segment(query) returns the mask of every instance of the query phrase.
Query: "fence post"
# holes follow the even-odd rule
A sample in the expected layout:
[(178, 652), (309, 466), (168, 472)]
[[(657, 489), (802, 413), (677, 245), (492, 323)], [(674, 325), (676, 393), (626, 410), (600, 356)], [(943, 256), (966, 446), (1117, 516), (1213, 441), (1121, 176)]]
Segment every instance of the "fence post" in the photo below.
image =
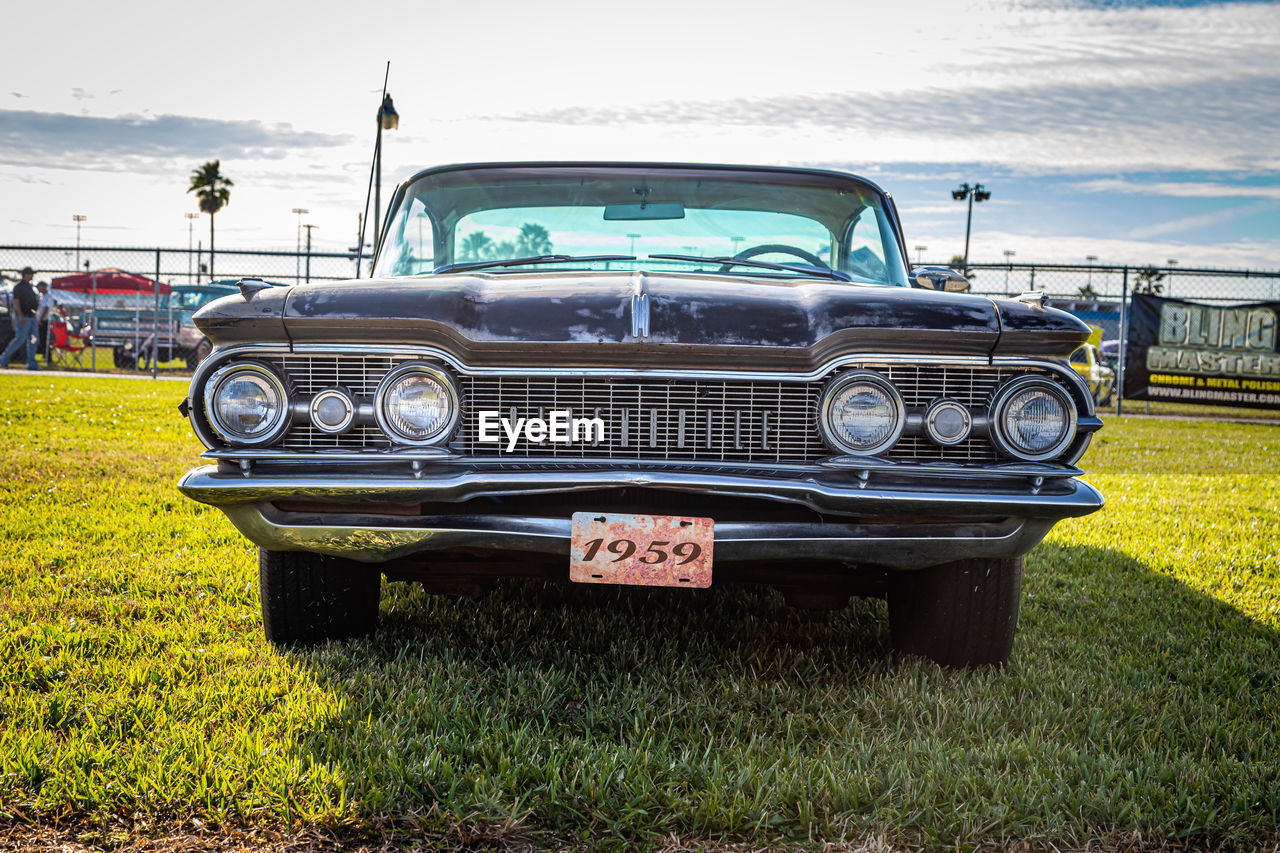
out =
[(1120, 318), (1119, 355), (1117, 377), (1117, 388), (1115, 392), (1116, 404), (1116, 415), (1121, 417), (1124, 386), (1125, 365), (1127, 346), (1128, 284), (1128, 277), (1129, 269), (1126, 265), (1122, 273), (1122, 286)]
[(160, 300), (161, 250), (156, 248), (156, 259), (154, 289), (153, 318), (153, 329), (151, 349), (151, 374), (153, 379), (157, 379), (159, 345), (158, 324)]
[(96, 353), (98, 338), (98, 329), (96, 304), (97, 296), (97, 270), (92, 273), (91, 322), (90, 330), (91, 338), (91, 372), (96, 373)]

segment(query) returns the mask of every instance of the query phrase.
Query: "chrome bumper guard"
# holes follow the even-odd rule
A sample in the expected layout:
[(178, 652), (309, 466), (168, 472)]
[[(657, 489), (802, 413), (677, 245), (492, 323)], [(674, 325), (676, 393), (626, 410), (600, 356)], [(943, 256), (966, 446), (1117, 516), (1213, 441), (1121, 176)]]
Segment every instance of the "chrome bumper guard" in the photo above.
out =
[[(837, 468), (779, 472), (671, 470), (513, 470), (454, 463), (440, 466), (424, 465), (414, 472), (373, 474), (240, 472), (207, 466), (188, 472), (177, 485), (187, 497), (221, 508), (245, 537), (270, 550), (303, 550), (377, 563), (422, 552), (456, 549), (486, 549), (566, 556), (569, 552), (570, 522), (568, 518), (468, 514), (423, 516), (378, 515), (376, 505), (368, 512), (302, 513), (280, 511), (273, 501), (333, 502), (462, 503), (476, 498), (560, 493), (631, 487), (704, 495), (753, 498), (803, 505), (830, 517), (817, 523), (717, 521), (715, 533), (716, 562), (819, 559), (860, 562), (897, 568), (918, 568), (967, 557), (1009, 557), (1021, 555), (1038, 543), (1058, 519), (1087, 515), (1103, 506), (1102, 496), (1090, 485), (1073, 477), (1046, 478), (989, 471), (907, 487), (872, 482), (865, 471)], [(713, 500), (706, 515), (715, 518)], [(921, 523), (903, 523), (914, 515)]]

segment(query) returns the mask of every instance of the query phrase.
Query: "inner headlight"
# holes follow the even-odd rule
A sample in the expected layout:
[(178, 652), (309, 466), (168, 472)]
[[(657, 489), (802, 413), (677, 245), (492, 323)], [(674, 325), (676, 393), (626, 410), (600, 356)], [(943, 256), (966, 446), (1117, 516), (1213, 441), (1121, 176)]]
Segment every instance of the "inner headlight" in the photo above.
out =
[(897, 391), (886, 379), (874, 373), (860, 371), (842, 377), (830, 386), (825, 395), (821, 422), (825, 439), (837, 448), (853, 455), (872, 455), (891, 447), (901, 434), (905, 421), (903, 403)]
[(228, 443), (244, 445), (259, 445), (273, 442), (287, 429), (289, 417), (286, 391), (280, 378), (267, 367), (254, 363), (229, 365), (215, 372), (205, 387), (205, 410), (211, 425)]
[(447, 437), (456, 423), (458, 410), (456, 393), (450, 379), (441, 371), (427, 365), (414, 363), (400, 367), (388, 374), (379, 386), (375, 409), (377, 420), (384, 431), (393, 438), (406, 443), (423, 444), (435, 443)]
[(1074, 440), (1076, 424), (1076, 411), (1067, 393), (1059, 386), (1049, 380), (1033, 377), (1025, 377), (1010, 384), (1000, 391), (993, 407), (994, 437), (998, 446), (1008, 454), (1029, 461), (1043, 461), (1058, 455)]

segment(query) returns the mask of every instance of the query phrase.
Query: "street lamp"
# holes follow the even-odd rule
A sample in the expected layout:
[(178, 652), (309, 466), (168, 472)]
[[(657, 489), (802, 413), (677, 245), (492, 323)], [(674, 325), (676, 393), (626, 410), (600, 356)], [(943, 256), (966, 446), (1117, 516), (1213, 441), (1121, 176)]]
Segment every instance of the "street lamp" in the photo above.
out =
[(311, 241), (312, 243), (312, 230), (320, 226), (310, 224), (306, 224), (301, 226), (307, 230), (306, 247), (307, 260), (306, 263), (306, 282), (310, 282)]
[(968, 212), (966, 228), (965, 248), (963, 258), (963, 273), (968, 275), (968, 263), (973, 203), (989, 200), (991, 193), (983, 188), (982, 184), (976, 183), (971, 187), (967, 182), (951, 192), (953, 199), (959, 201), (968, 200)]
[(291, 212), (298, 216), (298, 224), (295, 248), (295, 282), (301, 277), (301, 244), (302, 216), (309, 213), (309, 209), (293, 208)]
[(72, 219), (76, 224), (76, 267), (79, 268), (80, 262), (81, 223), (87, 220), (87, 216), (83, 215), (75, 214)]
[(1010, 294), (1009, 285), (1009, 275), (1011, 268), (1011, 258), (1015, 256), (1016, 252), (1012, 250), (1004, 250), (1002, 253), (1006, 261), (1006, 279), (1005, 284), (1006, 296)]
[(188, 268), (188, 284), (192, 283), (193, 277), (192, 255), (193, 245), (193, 227), (194, 221), (200, 217), (200, 213), (194, 213), (188, 212), (183, 214), (189, 223)]
[(373, 241), (375, 251), (380, 242), (380, 217), (381, 213), (380, 204), (381, 174), (381, 143), (383, 130), (397, 130), (399, 116), (395, 109), (390, 95), (386, 93), (377, 114), (377, 139), (375, 147), (375, 199)]
[(638, 233), (629, 233), (625, 235), (629, 238), (630, 242), (629, 254), (634, 257), (635, 253), (635, 240), (641, 237), (642, 235)]
[[(1165, 297), (1171, 297), (1172, 270), (1167, 275), (1165, 293)], [(1171, 268), (1178, 264), (1178, 259), (1172, 258), (1168, 258), (1166, 261), (1167, 266)]]
[(913, 247), (917, 253), (917, 265), (922, 267), (922, 253), (928, 250), (928, 247), (925, 245), (917, 245)]

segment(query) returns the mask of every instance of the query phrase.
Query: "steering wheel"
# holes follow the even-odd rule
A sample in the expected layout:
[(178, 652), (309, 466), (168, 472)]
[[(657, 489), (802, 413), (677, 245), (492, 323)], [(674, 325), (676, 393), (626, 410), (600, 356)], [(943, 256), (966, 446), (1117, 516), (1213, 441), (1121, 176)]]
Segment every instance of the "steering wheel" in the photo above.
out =
[[(763, 244), (743, 250), (732, 257), (736, 259), (748, 260), (757, 256), (774, 253), (790, 254), (802, 259), (805, 263), (821, 269), (829, 269), (828, 265), (815, 255), (802, 249), (784, 244)], [(725, 264), (720, 268), (720, 272), (728, 272), (733, 264)]]

